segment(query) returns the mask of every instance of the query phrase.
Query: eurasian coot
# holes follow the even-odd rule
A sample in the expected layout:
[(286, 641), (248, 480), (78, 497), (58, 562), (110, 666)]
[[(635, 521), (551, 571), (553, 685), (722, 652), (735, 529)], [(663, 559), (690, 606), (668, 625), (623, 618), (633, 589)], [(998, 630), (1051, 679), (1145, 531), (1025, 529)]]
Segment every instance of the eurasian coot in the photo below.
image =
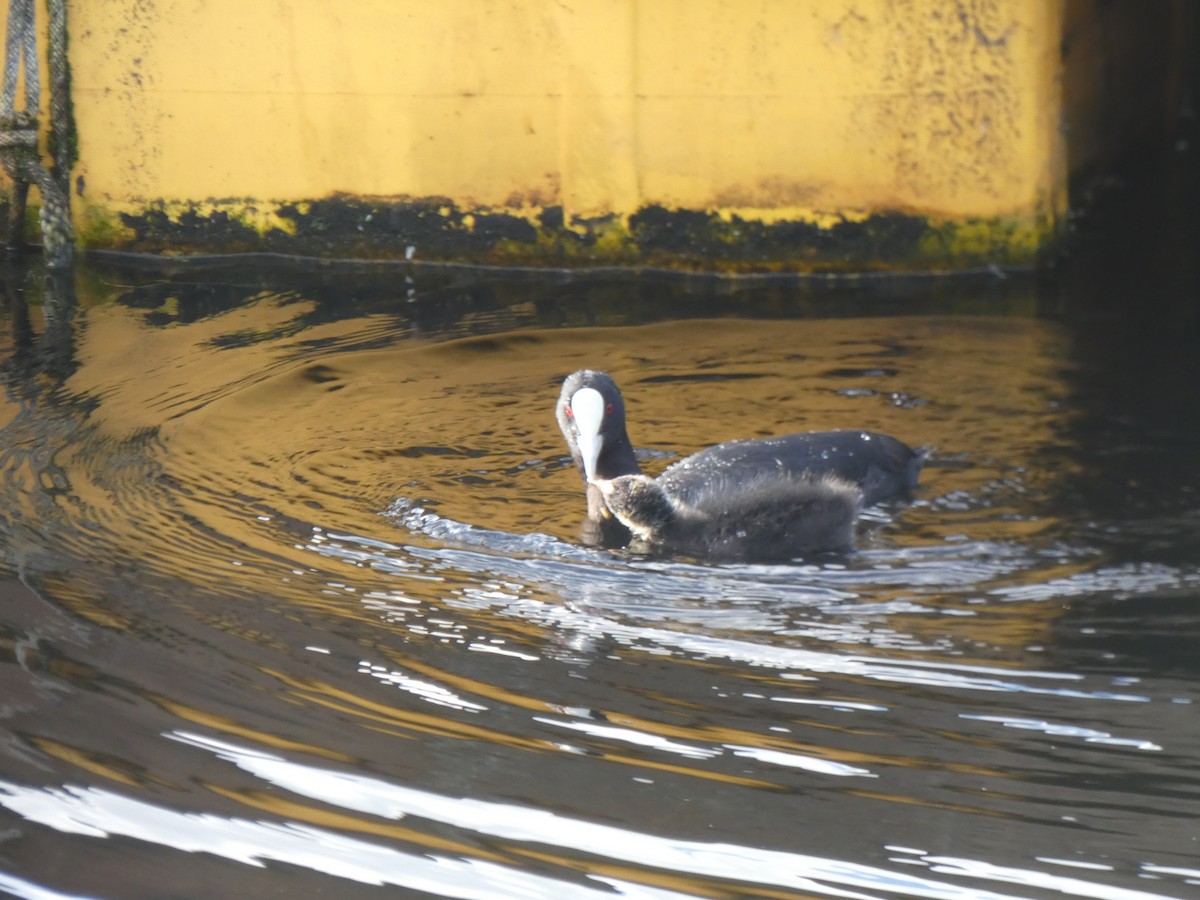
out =
[[(658, 484), (673, 499), (690, 507), (716, 483), (725, 484), (726, 497), (736, 492), (737, 485), (755, 483), (768, 474), (811, 478), (830, 474), (859, 488), (864, 506), (907, 492), (915, 486), (927, 451), (913, 449), (893, 437), (875, 432), (845, 430), (801, 433), (762, 439), (735, 440), (716, 445), (674, 463), (659, 477)], [(582, 369), (565, 378), (555, 414), (576, 466), (586, 485), (588, 509), (584, 538), (611, 544), (627, 541), (629, 533), (612, 521), (596, 480), (611, 480), (620, 476), (642, 474), (627, 433), (623, 396), (614, 381), (605, 372)]]

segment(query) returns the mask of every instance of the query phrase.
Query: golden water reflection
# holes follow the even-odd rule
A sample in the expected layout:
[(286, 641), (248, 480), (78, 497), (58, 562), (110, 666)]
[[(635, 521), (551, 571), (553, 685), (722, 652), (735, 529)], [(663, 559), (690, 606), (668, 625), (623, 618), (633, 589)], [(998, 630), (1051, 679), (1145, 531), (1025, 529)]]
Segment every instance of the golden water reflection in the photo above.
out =
[[(29, 810), (56, 803), (100, 827), (117, 788), (146, 793), (138, 803), (211, 811), (261, 840), (260, 815), (289, 831), (316, 826), (493, 864), (544, 864), (687, 891), (736, 892), (719, 866), (713, 879), (571, 847), (561, 851), (477, 838), (458, 824), (383, 821), (303, 795), (303, 774), (283, 793), (245, 771), (304, 762), (338, 767), (337, 784), (369, 775), (399, 793), (410, 782), (459, 800), (500, 795), (522, 809), (565, 809), (581, 822), (621, 822), (638, 841), (648, 818), (665, 834), (716, 836), (746, 849), (784, 845), (815, 853), (871, 837), (869, 860), (906, 837), (912, 809), (934, 818), (923, 836), (966, 833), (983, 820), (1028, 825), (1026, 847), (1041, 848), (1037, 787), (1071, 772), (1062, 745), (1098, 760), (1122, 786), (1154, 766), (1178, 776), (1161, 752), (1176, 708), (1140, 682), (1056, 668), (1047, 661), (1071, 608), (1055, 600), (1117, 584), (1189, 585), (1189, 573), (1126, 567), (1083, 538), (1095, 530), (1058, 499), (1058, 480), (1084, 470), (1069, 437), (1075, 424), (1070, 337), (1062, 325), (1037, 318), (979, 314), (793, 318), (676, 318), (581, 327), (578, 309), (554, 325), (552, 289), (439, 322), (409, 310), (405, 290), (370, 286), (364, 301), (337, 307), (327, 278), (315, 286), (209, 285), (197, 296), (172, 283), (126, 286), (84, 278), (77, 303), (35, 306), (0, 328), (6, 390), (0, 402), (3, 559), (83, 633), (74, 643), (22, 616), (0, 638), (18, 684), (33, 670), (57, 686), (16, 728), (42, 764), (91, 786), (47, 797), (0, 783), (0, 807)], [(651, 472), (716, 440), (810, 429), (866, 427), (935, 449), (914, 500), (871, 515), (857, 553), (845, 562), (725, 567), (591, 549), (576, 541), (584, 497), (552, 417), (560, 378), (579, 366), (605, 367), (625, 389), (632, 438)], [(798, 882), (783, 878), (747, 890), (790, 897)], [(796, 812), (837, 810), (815, 831)], [(1138, 822), (1163, 816), (1135, 795)], [(1054, 797), (1081, 800), (1075, 784)]]

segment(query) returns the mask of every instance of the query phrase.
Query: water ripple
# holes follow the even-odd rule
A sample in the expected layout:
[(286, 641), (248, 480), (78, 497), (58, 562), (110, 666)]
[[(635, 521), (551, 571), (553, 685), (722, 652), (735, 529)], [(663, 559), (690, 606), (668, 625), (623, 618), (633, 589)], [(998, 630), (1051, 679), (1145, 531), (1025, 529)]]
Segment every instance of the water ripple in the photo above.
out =
[[(946, 689), (1054, 695), (1067, 698), (1146, 702), (1147, 696), (1126, 692), (1074, 688), (1084, 677), (1070, 673), (991, 667), (931, 660), (884, 659), (795, 648), (703, 633), (694, 633), (618, 620), (612, 613), (649, 619), (678, 618), (682, 611), (674, 606), (663, 615), (643, 600), (647, 594), (661, 599), (670, 597), (723, 596), (724, 588), (714, 585), (726, 578), (742, 590), (772, 596), (827, 598), (819, 585), (765, 585), (752, 580), (753, 574), (691, 566), (646, 572), (635, 570), (603, 553), (579, 550), (534, 566), (518, 559), (478, 551), (458, 550), (438, 554), (442, 561), (491, 578), (546, 578), (538, 587), (577, 593), (584, 604), (557, 605), (533, 599), (524, 588), (516, 592), (463, 592), (455, 602), (537, 622), (544, 627), (592, 636), (599, 634), (630, 646), (652, 646), (702, 659), (716, 658), (795, 672), (833, 674)], [(358, 549), (352, 535), (328, 535), (308, 546), (314, 552), (384, 567), (399, 553), (422, 551), (397, 545), (382, 548), (377, 541)], [(802, 574), (819, 580), (825, 573), (805, 570)]]

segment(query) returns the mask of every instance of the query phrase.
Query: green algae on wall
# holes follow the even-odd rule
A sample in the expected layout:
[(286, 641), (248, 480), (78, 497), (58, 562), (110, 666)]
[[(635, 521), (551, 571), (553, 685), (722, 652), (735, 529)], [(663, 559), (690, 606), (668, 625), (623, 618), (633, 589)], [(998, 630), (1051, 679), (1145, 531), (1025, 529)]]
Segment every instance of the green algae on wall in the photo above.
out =
[(277, 204), (231, 199), (189, 203), (154, 202), (134, 211), (114, 213), (93, 205), (87, 209), (79, 226), (82, 243), (89, 248), (152, 253), (214, 253), (271, 252), (329, 258), (396, 259), (542, 267), (647, 266), (704, 271), (747, 272), (832, 272), (948, 270), (990, 265), (1029, 265), (1055, 234), (1051, 219), (936, 220), (916, 213), (884, 212), (856, 220), (763, 222), (704, 210), (674, 210), (655, 205), (644, 207), (624, 220), (616, 215), (568, 219), (561, 207), (531, 207), (518, 213), (483, 208), (465, 209), (446, 198), (371, 198), (337, 195), (314, 200)]

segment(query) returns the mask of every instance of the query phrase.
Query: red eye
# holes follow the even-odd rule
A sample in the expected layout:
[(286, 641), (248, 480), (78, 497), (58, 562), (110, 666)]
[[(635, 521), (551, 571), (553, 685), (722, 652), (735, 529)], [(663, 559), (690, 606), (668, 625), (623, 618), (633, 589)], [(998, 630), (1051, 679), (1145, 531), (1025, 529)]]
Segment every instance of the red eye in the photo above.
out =
[(564, 412), (567, 418), (573, 418), (573, 411), (570, 405), (564, 405)]
[(606, 415), (610, 414), (614, 411), (615, 405), (611, 402), (607, 404), (605, 411)]

